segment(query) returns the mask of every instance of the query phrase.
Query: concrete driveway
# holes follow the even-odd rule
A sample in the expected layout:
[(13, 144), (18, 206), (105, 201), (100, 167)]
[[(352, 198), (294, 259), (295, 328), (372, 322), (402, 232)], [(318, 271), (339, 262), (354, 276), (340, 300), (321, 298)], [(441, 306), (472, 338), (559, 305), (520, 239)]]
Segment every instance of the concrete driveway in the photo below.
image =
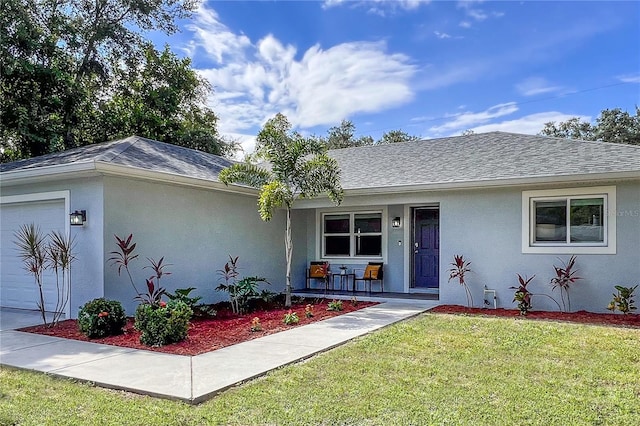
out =
[[(0, 308), (0, 331), (13, 330), (25, 327), (42, 324), (42, 320), (40, 312), (36, 310), (28, 310), (8, 308)], [(47, 314), (48, 322), (51, 318), (51, 314)]]

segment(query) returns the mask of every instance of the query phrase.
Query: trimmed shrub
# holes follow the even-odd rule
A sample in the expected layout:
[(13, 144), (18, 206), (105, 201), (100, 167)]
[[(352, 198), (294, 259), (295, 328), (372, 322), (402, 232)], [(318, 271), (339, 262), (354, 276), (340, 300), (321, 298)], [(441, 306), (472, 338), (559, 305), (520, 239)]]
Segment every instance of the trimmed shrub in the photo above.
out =
[(157, 305), (153, 305), (144, 303), (139, 305), (136, 311), (135, 318), (135, 328), (141, 332), (140, 342), (149, 346), (161, 346), (181, 341), (185, 339), (187, 335), (189, 325), (189, 321), (193, 313), (190, 307), (184, 302), (177, 300), (172, 300), (167, 303), (161, 302)]
[(98, 298), (90, 301), (81, 307), (78, 317), (78, 324), (79, 330), (89, 338), (99, 338), (114, 335), (122, 334), (127, 321), (124, 309), (119, 301)]

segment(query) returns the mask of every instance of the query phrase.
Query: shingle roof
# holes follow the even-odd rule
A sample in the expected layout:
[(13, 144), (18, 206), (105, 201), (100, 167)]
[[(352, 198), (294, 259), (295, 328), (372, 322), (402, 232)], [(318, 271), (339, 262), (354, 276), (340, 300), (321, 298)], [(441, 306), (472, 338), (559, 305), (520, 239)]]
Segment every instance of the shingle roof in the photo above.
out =
[(484, 182), (547, 177), (551, 178), (575, 175), (592, 175), (621, 172), (640, 173), (640, 146), (574, 140), (499, 132), (486, 133), (394, 144), (341, 149), (329, 151), (329, 155), (337, 160), (342, 170), (342, 184), (344, 189), (384, 188), (471, 182)]
[[(342, 170), (342, 185), (345, 190), (371, 190), (375, 188), (395, 189), (453, 184), (457, 185), (474, 184), (474, 186), (514, 180), (534, 180), (538, 178), (586, 177), (629, 172), (634, 176), (640, 176), (640, 146), (574, 140), (498, 132), (487, 133), (393, 144), (341, 149), (329, 151), (329, 155), (337, 160)], [(225, 158), (136, 136), (0, 165), (0, 172), (27, 171), (50, 166), (62, 166), (72, 164), (103, 163), (217, 182), (219, 172), (235, 162)]]
[(90, 145), (61, 152), (0, 165), (0, 171), (4, 172), (35, 169), (42, 167), (83, 163), (97, 162), (168, 173), (194, 178), (217, 181), (219, 172), (234, 162), (219, 156), (136, 136), (132, 136), (127, 138), (104, 143)]

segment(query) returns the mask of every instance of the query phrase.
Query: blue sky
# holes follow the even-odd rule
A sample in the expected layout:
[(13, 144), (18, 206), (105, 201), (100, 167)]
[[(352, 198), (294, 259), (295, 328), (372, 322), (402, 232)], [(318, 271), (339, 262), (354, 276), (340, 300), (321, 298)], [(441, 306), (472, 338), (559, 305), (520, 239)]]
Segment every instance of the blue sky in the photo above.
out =
[(267, 119), (279, 112), (286, 114), (296, 129), (305, 134), (325, 135), (328, 128), (347, 118), (355, 123), (358, 135), (370, 135), (377, 139), (385, 131), (399, 129), (426, 138), (456, 135), (467, 129), (481, 132), (497, 130), (536, 134), (547, 121), (562, 121), (574, 116), (593, 121), (602, 109), (619, 107), (632, 112), (640, 102), (640, 2), (575, 2), (514, 2), (387, 0), (368, 1), (329, 0), (323, 1), (205, 1), (191, 19), (179, 22), (181, 33), (154, 40), (160, 45), (167, 42), (177, 54), (192, 58), (194, 68), (210, 81), (215, 91), (208, 102), (219, 117), (219, 132), (239, 139), (249, 152), (258, 131)]

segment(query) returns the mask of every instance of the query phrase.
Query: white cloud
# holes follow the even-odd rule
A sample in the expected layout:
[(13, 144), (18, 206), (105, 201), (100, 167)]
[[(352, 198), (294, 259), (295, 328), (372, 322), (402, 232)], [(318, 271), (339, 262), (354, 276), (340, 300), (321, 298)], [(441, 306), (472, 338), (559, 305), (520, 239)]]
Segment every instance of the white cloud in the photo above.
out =
[(485, 123), (495, 118), (511, 114), (519, 110), (517, 106), (513, 101), (508, 103), (499, 104), (480, 112), (468, 112), (452, 114), (448, 116), (453, 119), (444, 124), (437, 126), (433, 126), (428, 130), (437, 134), (459, 130), (465, 130), (482, 123)]
[(444, 39), (451, 38), (451, 36), (450, 35), (446, 33), (442, 33), (438, 31), (434, 31), (435, 36), (439, 39)]
[(313, 46), (300, 54), (295, 46), (284, 44), (271, 34), (254, 43), (242, 34), (235, 34), (220, 22), (217, 13), (202, 5), (189, 29), (194, 32), (195, 47), (191, 48), (196, 56), (204, 52), (216, 65), (199, 71), (213, 86), (214, 92), (209, 102), (220, 118), (219, 129), (222, 133), (244, 133), (256, 131), (267, 119), (279, 112), (284, 113), (295, 127), (302, 128), (339, 123), (341, 119), (363, 112), (379, 112), (408, 102), (415, 96), (409, 84), (417, 69), (406, 55), (388, 53), (385, 42), (352, 42), (339, 44), (325, 49), (318, 45)]
[[(538, 134), (544, 128), (544, 124), (551, 121), (558, 122), (566, 121), (571, 118), (576, 117), (576, 115), (572, 115), (554, 111), (550, 111), (527, 115), (517, 119), (482, 125), (470, 129), (477, 133), (482, 133), (494, 131), (498, 131), (529, 134)], [(583, 121), (591, 121), (591, 116), (578, 116)]]
[(480, 22), (484, 21), (491, 17), (492, 18), (499, 18), (505, 16), (504, 12), (498, 12), (494, 11), (490, 12), (476, 6), (480, 4), (485, 2), (482, 0), (463, 0), (457, 2), (457, 8), (463, 10), (466, 17), (471, 19), (467, 19), (460, 22), (458, 26), (465, 28), (469, 28), (473, 25), (471, 21)]
[(640, 83), (640, 74), (625, 74), (627, 75), (622, 75), (617, 77), (621, 82), (628, 83)]
[(196, 38), (200, 41), (197, 45), (191, 44), (189, 50), (193, 55), (197, 46), (202, 48), (219, 63), (225, 60), (233, 59), (240, 57), (244, 54), (244, 49), (251, 45), (249, 38), (244, 35), (238, 35), (233, 33), (223, 24), (219, 21), (219, 17), (216, 11), (208, 8), (202, 3), (195, 14), (195, 23), (187, 25), (187, 29), (195, 33)]
[(530, 77), (517, 84), (516, 83), (516, 88), (521, 95), (526, 96), (533, 96), (541, 94), (563, 91), (563, 88), (559, 86), (555, 86), (550, 83), (545, 79), (540, 77)]
[[(378, 5), (390, 7), (394, 9), (398, 7), (407, 10), (412, 10), (416, 9), (421, 5), (429, 4), (431, 0), (370, 0), (366, 1), (356, 0), (325, 0), (322, 7), (326, 9), (332, 7), (347, 4), (358, 6), (370, 7), (372, 3)], [(379, 7), (374, 7), (369, 9), (369, 12), (373, 12), (384, 15), (384, 13), (380, 11)]]

